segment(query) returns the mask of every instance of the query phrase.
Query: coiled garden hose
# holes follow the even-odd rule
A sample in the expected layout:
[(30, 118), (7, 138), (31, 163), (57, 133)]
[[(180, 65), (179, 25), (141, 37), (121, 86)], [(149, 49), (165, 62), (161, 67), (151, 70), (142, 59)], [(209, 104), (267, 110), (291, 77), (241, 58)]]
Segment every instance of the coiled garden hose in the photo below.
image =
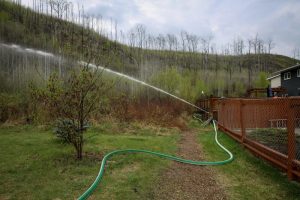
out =
[(102, 178), (104, 173), (105, 165), (108, 159), (114, 155), (120, 154), (133, 153), (143, 153), (157, 156), (163, 158), (183, 163), (194, 165), (222, 165), (231, 162), (233, 159), (233, 154), (228, 150), (218, 141), (217, 134), (217, 130), (216, 125), (214, 119), (213, 121), (213, 125), (215, 134), (214, 138), (218, 146), (226, 152), (229, 156), (229, 158), (225, 160), (219, 161), (197, 161), (189, 160), (170, 155), (161, 153), (159, 152), (147, 151), (149, 150), (133, 149), (117, 150), (107, 153), (109, 154), (106, 154), (102, 160), (102, 161), (99, 172), (95, 180), (91, 186), (77, 199), (79, 200), (86, 200), (93, 192), (96, 188), (100, 182)]

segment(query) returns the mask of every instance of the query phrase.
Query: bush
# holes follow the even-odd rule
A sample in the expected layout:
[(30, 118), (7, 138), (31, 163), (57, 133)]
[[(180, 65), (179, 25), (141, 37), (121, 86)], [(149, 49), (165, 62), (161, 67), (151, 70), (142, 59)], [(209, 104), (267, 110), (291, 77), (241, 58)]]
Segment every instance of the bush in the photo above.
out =
[[(72, 120), (68, 119), (58, 119), (54, 127), (54, 132), (59, 139), (60, 139), (65, 143), (71, 144), (74, 143), (74, 140), (79, 140), (80, 138), (81, 132)], [(84, 127), (85, 130), (88, 127), (87, 124)]]
[(36, 103), (44, 105), (44, 109), (50, 113), (52, 119), (57, 119), (55, 130), (57, 136), (67, 143), (72, 144), (76, 150), (77, 158), (82, 160), (83, 144), (83, 134), (87, 127), (86, 124), (88, 120), (90, 120), (92, 113), (97, 110), (99, 105), (101, 105), (101, 98), (108, 89), (105, 84), (101, 80), (101, 74), (96, 70), (91, 70), (88, 66), (84, 66), (78, 71), (73, 71), (70, 75), (67, 80), (60, 79), (56, 74), (51, 75), (51, 76), (47, 82), (46, 87), (42, 88), (37, 88), (31, 85), (31, 91), (32, 97)]
[(19, 94), (14, 94), (0, 93), (0, 123), (4, 123), (8, 121), (12, 121), (21, 120), (26, 117), (26, 121), (30, 121), (28, 115), (28, 104), (27, 99), (26, 97)]

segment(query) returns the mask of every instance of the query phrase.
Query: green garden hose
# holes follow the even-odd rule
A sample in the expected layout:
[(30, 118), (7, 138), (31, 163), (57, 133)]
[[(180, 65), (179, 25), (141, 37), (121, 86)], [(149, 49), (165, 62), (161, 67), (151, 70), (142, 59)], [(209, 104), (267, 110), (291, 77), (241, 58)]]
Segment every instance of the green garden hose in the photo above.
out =
[(106, 162), (111, 156), (119, 154), (132, 153), (143, 153), (157, 156), (163, 158), (183, 163), (194, 165), (222, 165), (231, 162), (233, 159), (233, 154), (228, 150), (221, 144), (219, 142), (217, 136), (217, 130), (216, 125), (214, 120), (213, 119), (213, 123), (215, 134), (215, 140), (218, 146), (226, 152), (229, 156), (229, 158), (225, 160), (221, 161), (212, 161), (214, 162), (206, 161), (198, 161), (188, 160), (174, 156), (158, 152), (148, 151), (149, 150), (133, 149), (117, 150), (107, 153), (102, 160), (101, 166), (98, 174), (95, 180), (91, 186), (77, 199), (80, 200), (84, 200), (88, 198), (93, 192), (96, 188), (100, 182), (103, 176)]

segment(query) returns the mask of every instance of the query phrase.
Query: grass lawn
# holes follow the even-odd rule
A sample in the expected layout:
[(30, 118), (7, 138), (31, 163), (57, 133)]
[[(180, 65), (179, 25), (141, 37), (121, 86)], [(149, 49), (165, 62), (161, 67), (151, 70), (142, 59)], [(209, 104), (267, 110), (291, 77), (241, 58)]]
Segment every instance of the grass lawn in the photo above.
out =
[[(41, 128), (29, 126), (11, 127), (0, 127), (0, 146), (1, 150), (0, 159), (1, 160), (0, 171), (1, 176), (0, 183), (0, 199), (75, 199), (85, 191), (93, 181), (98, 172), (102, 156), (109, 151), (117, 149), (133, 148), (146, 149), (175, 154), (176, 150), (176, 143), (179, 137), (177, 129), (166, 129), (143, 125), (135, 123), (129, 125), (113, 123), (106, 123), (96, 128), (91, 128), (85, 135), (86, 139), (83, 151), (87, 152), (82, 161), (76, 161), (74, 150), (72, 146), (62, 144), (54, 135), (50, 130), (44, 130)], [(151, 198), (153, 184), (158, 177), (159, 173), (168, 166), (169, 162), (165, 160), (147, 155), (135, 154), (129, 155), (120, 155), (113, 157), (108, 163), (103, 180), (96, 191), (91, 197), (91, 199), (140, 199)]]
[[(226, 165), (214, 167), (214, 169), (217, 174), (218, 180), (220, 184), (224, 185), (226, 192), (230, 199), (296, 199), (300, 199), (300, 184), (293, 181), (289, 181), (285, 173), (282, 172), (268, 163), (256, 157), (224, 133), (219, 132), (219, 141), (234, 154), (235, 160), (231, 163)], [(212, 127), (202, 128), (195, 121), (191, 121), (190, 126), (198, 130), (199, 133), (198, 138), (207, 159), (212, 160), (218, 160), (225, 159), (227, 155), (214, 143), (214, 133)]]

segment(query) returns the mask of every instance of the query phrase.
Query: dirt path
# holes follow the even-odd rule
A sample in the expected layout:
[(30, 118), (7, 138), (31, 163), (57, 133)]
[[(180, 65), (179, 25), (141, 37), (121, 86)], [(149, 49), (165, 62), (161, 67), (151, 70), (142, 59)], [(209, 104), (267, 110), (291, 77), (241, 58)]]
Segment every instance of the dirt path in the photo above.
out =
[[(170, 168), (161, 176), (160, 180), (157, 184), (157, 188), (154, 195), (154, 199), (174, 199), (179, 200), (187, 199), (191, 200), (198, 199), (226, 199), (223, 189), (217, 183), (212, 170), (211, 167), (203, 166), (195, 166), (173, 162)], [(196, 135), (190, 131), (184, 131), (179, 145), (179, 149), (177, 155), (183, 157), (187, 159), (198, 160), (202, 160), (200, 147), (197, 141)]]

